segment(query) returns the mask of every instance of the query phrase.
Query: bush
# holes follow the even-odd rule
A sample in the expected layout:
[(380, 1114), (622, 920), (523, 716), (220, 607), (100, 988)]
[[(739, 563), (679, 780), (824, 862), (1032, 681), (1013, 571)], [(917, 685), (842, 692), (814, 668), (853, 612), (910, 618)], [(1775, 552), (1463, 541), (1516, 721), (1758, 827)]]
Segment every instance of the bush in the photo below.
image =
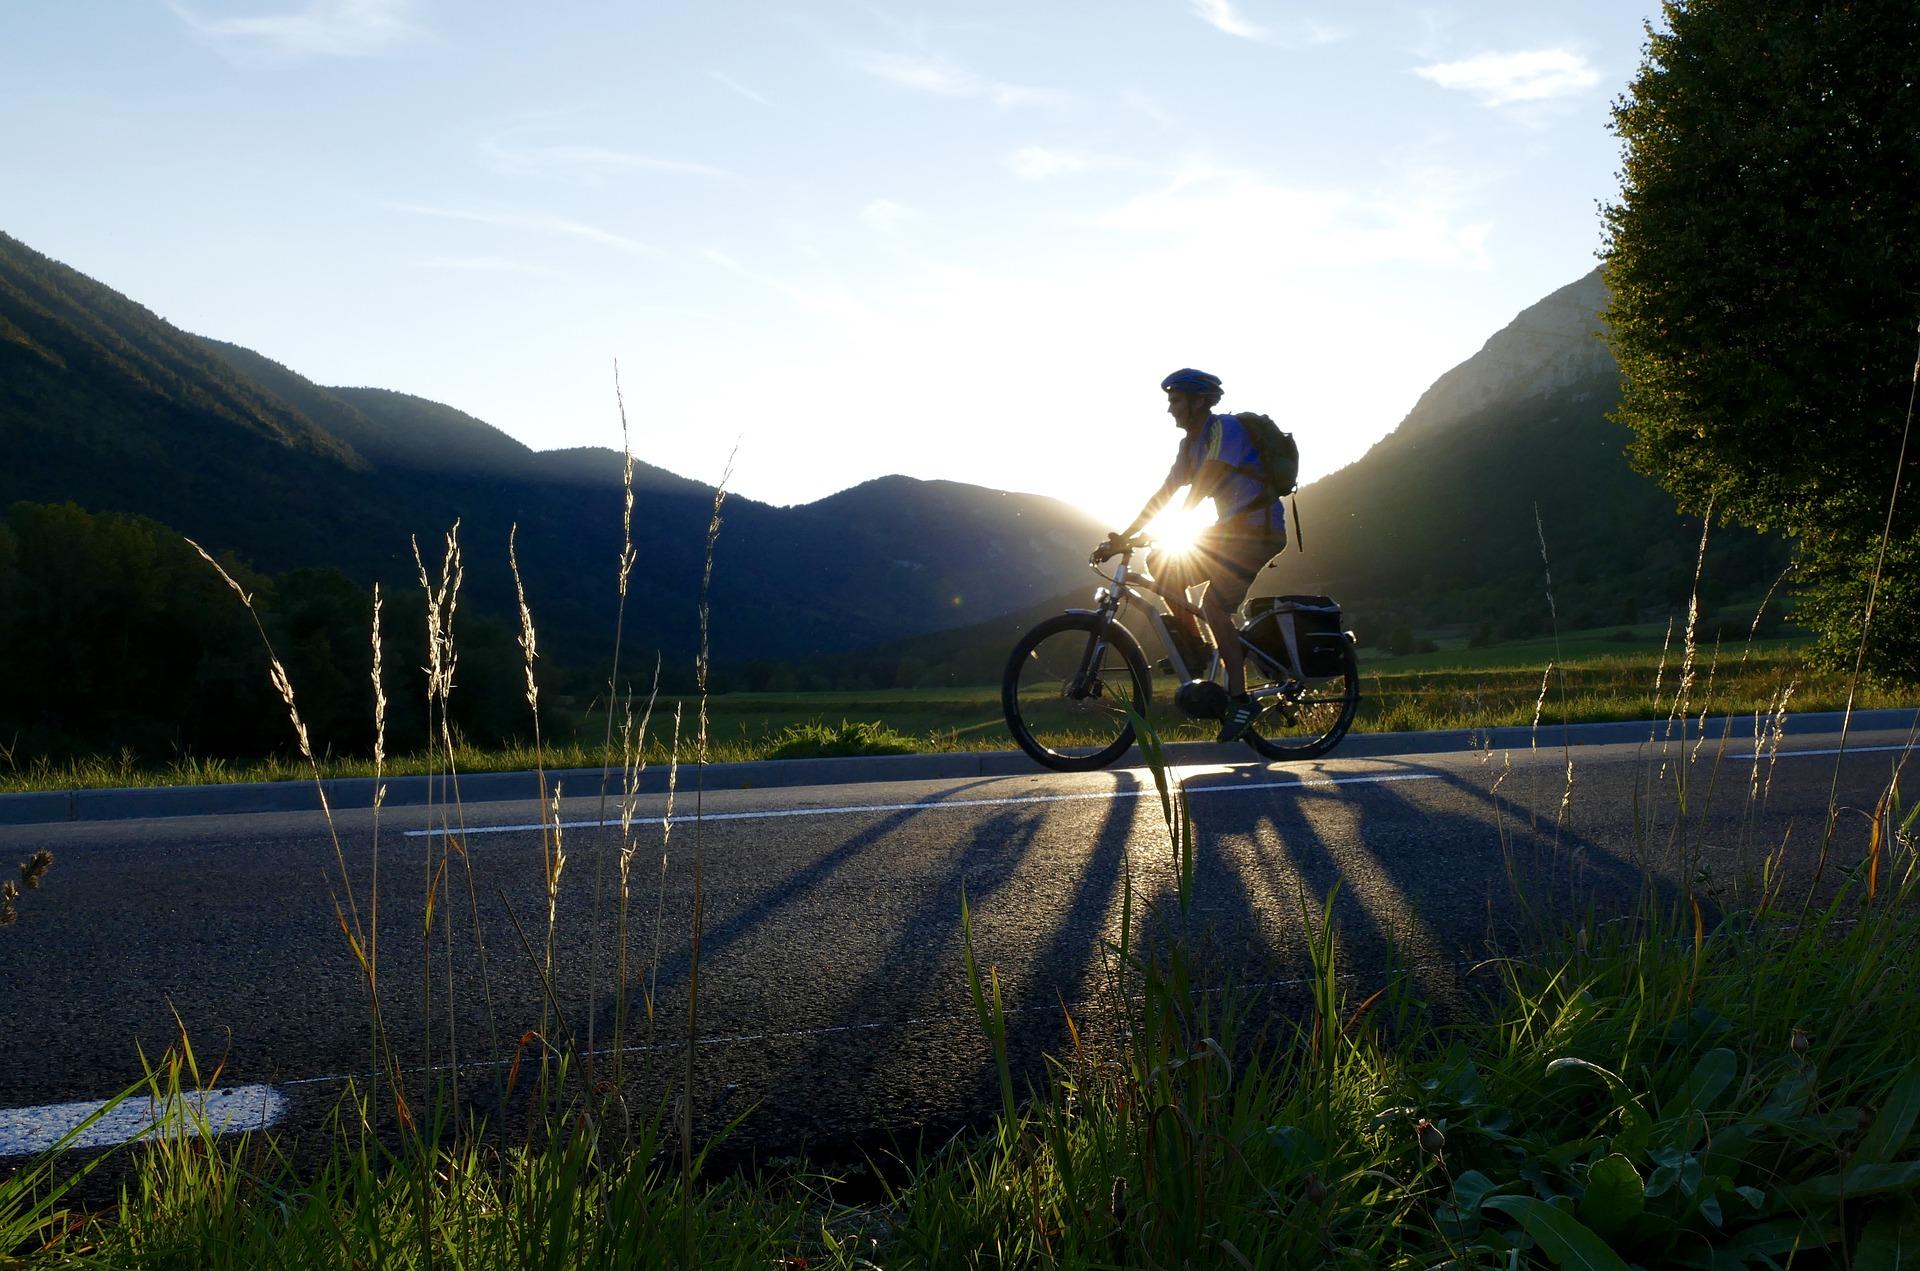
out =
[(763, 757), (771, 759), (838, 757), (913, 753), (921, 748), (914, 740), (894, 731), (879, 721), (843, 721), (836, 727), (815, 720), (802, 725), (790, 725), (773, 738), (769, 749)]

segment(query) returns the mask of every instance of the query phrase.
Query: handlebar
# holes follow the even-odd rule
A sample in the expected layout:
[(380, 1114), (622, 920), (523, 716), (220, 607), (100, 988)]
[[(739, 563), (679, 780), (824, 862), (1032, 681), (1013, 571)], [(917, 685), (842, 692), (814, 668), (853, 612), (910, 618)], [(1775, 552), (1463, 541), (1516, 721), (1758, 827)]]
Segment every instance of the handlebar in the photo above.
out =
[(1145, 533), (1123, 538), (1117, 534), (1110, 534), (1106, 540), (1094, 549), (1089, 558), (1089, 564), (1098, 567), (1115, 556), (1124, 556), (1152, 548), (1153, 539)]

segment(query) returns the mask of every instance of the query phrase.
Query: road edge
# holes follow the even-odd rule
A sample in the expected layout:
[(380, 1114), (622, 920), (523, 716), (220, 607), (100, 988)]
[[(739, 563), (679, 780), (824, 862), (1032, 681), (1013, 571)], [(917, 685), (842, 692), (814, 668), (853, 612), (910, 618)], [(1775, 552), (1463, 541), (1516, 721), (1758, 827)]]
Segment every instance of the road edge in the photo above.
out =
[[(312, 780), (222, 785), (73, 790), (0, 795), (0, 826), (318, 810), (319, 798)], [(1046, 771), (1021, 752), (1010, 750), (948, 753), (750, 761), (707, 765), (704, 776), (708, 791), (1033, 775)], [(1626, 721), (1610, 723), (1350, 735), (1330, 758), (1345, 759), (1398, 755), (1599, 745), (1682, 739), (1679, 721)], [(389, 777), (383, 806), (411, 806), (457, 799), (466, 804), (534, 800), (539, 794), (536, 773), (469, 774), (459, 778)], [(1245, 746), (1179, 742), (1168, 747), (1169, 758), (1180, 765), (1254, 762)], [(370, 808), (375, 784), (372, 778), (336, 778), (323, 782), (328, 804), (338, 811)], [(1855, 711), (1851, 727), (1863, 731), (1916, 727), (1920, 708)], [(1686, 740), (1746, 734), (1756, 725), (1754, 715), (1687, 721)], [(547, 782), (574, 796), (599, 792), (602, 773), (596, 768), (548, 772)], [(1842, 724), (1841, 711), (1789, 716), (1783, 726), (1787, 735), (1832, 732)], [(657, 765), (640, 773), (639, 788), (645, 794), (665, 791), (668, 771)], [(1136, 748), (1124, 762), (1141, 763)], [(682, 785), (689, 783), (691, 771), (681, 770)], [(619, 785), (616, 770), (609, 793)]]

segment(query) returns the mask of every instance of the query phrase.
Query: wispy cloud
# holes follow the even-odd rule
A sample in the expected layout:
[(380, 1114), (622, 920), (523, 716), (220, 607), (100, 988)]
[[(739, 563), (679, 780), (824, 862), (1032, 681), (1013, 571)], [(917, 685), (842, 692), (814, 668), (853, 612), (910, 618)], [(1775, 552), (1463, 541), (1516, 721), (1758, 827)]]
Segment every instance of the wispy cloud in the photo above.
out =
[(891, 53), (871, 50), (854, 54), (855, 64), (865, 73), (899, 86), (939, 96), (982, 98), (1002, 107), (1054, 104), (1065, 100), (1065, 94), (1054, 90), (1017, 85), (989, 79), (966, 67), (935, 55)]
[(1205, 22), (1226, 34), (1246, 40), (1287, 46), (1328, 44), (1346, 37), (1343, 29), (1309, 18), (1290, 18), (1278, 23), (1257, 22), (1247, 17), (1232, 0), (1187, 0), (1189, 9)]
[(408, 214), (565, 237), (609, 247), (635, 255), (658, 256), (660, 250), (632, 238), (592, 225), (549, 213), (514, 209), (449, 207), (406, 203), (385, 203), (386, 209)]
[(427, 38), (426, 31), (409, 20), (414, 0), (311, 0), (297, 12), (247, 17), (208, 17), (174, 0), (167, 0), (169, 10), (224, 52), (242, 61), (278, 61), (317, 57), (362, 57), (378, 55)]
[(1022, 180), (1036, 181), (1091, 172), (1141, 166), (1135, 161), (1115, 156), (1084, 151), (1030, 145), (1018, 149), (1006, 158), (1007, 167)]
[(818, 317), (829, 318), (865, 326), (873, 321), (873, 313), (838, 280), (811, 285), (797, 283), (757, 269), (718, 248), (706, 247), (695, 253), (699, 258), (724, 271), (780, 295), (802, 310)]
[(477, 146), (480, 157), (493, 169), (507, 175), (536, 176), (571, 176), (593, 181), (624, 173), (643, 172), (673, 173), (712, 178), (728, 178), (733, 174), (710, 164), (658, 156), (626, 149), (583, 144), (522, 141), (530, 130), (520, 129), (482, 139)]
[(717, 70), (709, 70), (708, 75), (722, 85), (738, 95), (763, 106), (771, 106), (772, 102), (765, 96), (727, 73)]
[(1264, 28), (1249, 21), (1239, 13), (1230, 0), (1190, 0), (1190, 6), (1197, 15), (1224, 33), (1242, 38), (1260, 40), (1267, 36)]
[(1443, 191), (1435, 195), (1419, 185), (1374, 196), (1344, 189), (1284, 187), (1255, 172), (1195, 167), (1162, 188), (1133, 198), (1099, 218), (1103, 227), (1158, 242), (1169, 256), (1187, 261), (1193, 273), (1226, 275), (1266, 269), (1351, 268), (1401, 262), (1434, 265), (1483, 266), (1490, 224), (1459, 218), (1453, 199)]
[(1581, 55), (1568, 49), (1553, 48), (1505, 53), (1486, 53), (1459, 61), (1436, 63), (1417, 68), (1414, 73), (1444, 88), (1470, 93), (1483, 105), (1493, 107), (1517, 103), (1538, 102), (1573, 96), (1590, 90), (1602, 82), (1602, 74)]

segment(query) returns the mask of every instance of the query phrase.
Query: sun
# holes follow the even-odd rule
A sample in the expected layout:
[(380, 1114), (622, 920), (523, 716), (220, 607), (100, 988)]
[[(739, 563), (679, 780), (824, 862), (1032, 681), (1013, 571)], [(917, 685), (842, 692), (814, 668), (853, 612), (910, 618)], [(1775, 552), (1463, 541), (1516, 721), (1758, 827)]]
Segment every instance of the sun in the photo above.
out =
[(1159, 554), (1178, 557), (1188, 553), (1201, 533), (1214, 523), (1215, 519), (1211, 500), (1203, 500), (1192, 508), (1177, 504), (1169, 507), (1160, 512), (1146, 528), (1146, 532), (1153, 537)]

